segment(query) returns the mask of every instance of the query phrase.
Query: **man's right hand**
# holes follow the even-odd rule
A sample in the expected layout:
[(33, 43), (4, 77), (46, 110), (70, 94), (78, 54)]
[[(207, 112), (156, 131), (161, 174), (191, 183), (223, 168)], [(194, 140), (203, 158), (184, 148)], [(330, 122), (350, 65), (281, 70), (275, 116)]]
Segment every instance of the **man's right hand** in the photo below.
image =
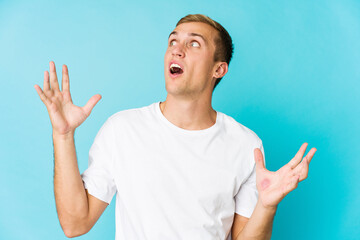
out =
[(68, 70), (66, 65), (63, 65), (62, 70), (62, 91), (60, 91), (55, 65), (53, 61), (49, 62), (50, 68), (50, 80), (49, 77), (49, 72), (45, 70), (44, 77), (44, 90), (42, 90), (40, 86), (36, 85), (34, 86), (42, 101), (45, 105), (48, 111), (53, 129), (53, 135), (65, 135), (74, 133), (75, 129), (83, 123), (90, 114), (94, 107), (101, 98), (101, 95), (97, 94), (90, 98), (90, 99), (84, 107), (79, 107), (73, 104), (71, 97)]
[(108, 204), (92, 196), (86, 191), (78, 168), (74, 137), (75, 129), (83, 123), (90, 114), (95, 105), (102, 97), (98, 94), (93, 96), (84, 107), (75, 106), (72, 101), (69, 86), (69, 78), (67, 66), (63, 64), (62, 71), (62, 91), (60, 91), (54, 62), (50, 61), (50, 79), (49, 74), (46, 70), (44, 76), (44, 87), (43, 91), (38, 85), (34, 86), (41, 99), (45, 105), (48, 111), (53, 129), (54, 157), (54, 189), (57, 212), (62, 229), (67, 237), (73, 237), (82, 235), (90, 230), (103, 212)]

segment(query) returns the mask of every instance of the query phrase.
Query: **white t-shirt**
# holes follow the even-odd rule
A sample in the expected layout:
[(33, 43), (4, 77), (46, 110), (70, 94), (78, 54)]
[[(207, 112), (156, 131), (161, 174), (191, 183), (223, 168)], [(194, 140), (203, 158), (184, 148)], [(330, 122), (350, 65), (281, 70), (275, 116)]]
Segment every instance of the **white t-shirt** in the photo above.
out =
[(259, 148), (263, 151), (262, 142), (255, 133), (221, 112), (217, 112), (216, 123), (209, 128), (202, 130), (187, 130), (180, 128), (173, 124), (163, 116), (158, 102), (145, 107), (121, 111), (109, 117), (99, 131), (89, 152), (89, 167), (82, 175), (85, 187), (91, 195), (109, 204), (116, 192), (116, 240), (175, 240), (179, 239), (204, 240), (231, 239), (231, 228), (235, 212), (246, 217), (250, 217), (256, 204), (258, 196), (256, 184), (254, 153), (254, 148)]

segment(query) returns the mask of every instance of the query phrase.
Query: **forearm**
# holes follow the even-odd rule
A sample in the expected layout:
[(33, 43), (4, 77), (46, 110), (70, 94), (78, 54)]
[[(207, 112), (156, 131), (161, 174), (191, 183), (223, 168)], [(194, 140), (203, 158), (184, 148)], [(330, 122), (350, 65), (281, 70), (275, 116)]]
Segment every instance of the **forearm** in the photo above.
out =
[(267, 240), (271, 239), (272, 230), (274, 217), (276, 212), (276, 208), (271, 209), (263, 207), (260, 201), (258, 201), (252, 215), (247, 223), (243, 229), (237, 237), (236, 240)]
[(54, 170), (54, 187), (56, 206), (60, 223), (66, 235), (72, 235), (76, 232), (80, 232), (85, 231), (83, 223), (87, 216), (88, 212), (88, 200), (79, 171), (78, 166), (75, 148), (74, 137), (74, 133), (66, 135), (59, 135), (53, 134), (54, 152), (55, 163)]

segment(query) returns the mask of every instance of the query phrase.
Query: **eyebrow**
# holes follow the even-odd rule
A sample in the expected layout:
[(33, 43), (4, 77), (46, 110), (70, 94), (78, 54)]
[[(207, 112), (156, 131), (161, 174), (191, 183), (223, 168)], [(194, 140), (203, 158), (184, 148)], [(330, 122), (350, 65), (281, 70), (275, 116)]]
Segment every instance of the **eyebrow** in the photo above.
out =
[[(209, 42), (200, 34), (196, 33), (188, 33), (188, 36), (193, 36), (200, 37), (205, 43)], [(175, 35), (179, 34), (175, 31), (174, 31), (170, 33), (169, 37), (169, 39), (171, 35)]]

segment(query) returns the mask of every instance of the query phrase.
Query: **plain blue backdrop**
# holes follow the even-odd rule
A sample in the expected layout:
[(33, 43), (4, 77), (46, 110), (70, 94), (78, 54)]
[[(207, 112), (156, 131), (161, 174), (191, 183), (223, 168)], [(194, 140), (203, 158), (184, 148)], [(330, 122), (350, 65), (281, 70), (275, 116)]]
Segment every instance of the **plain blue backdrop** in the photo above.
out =
[[(230, 32), (236, 49), (228, 73), (214, 92), (213, 107), (218, 111), (228, 114), (257, 133), (264, 143), (267, 169), (276, 171), (291, 159), (303, 142), (307, 142), (318, 150), (310, 165), (309, 176), (279, 204), (273, 227), (273, 239), (295, 240), (310, 239), (359, 239), (360, 233), (359, 141), (360, 37), (360, 2), (353, 0), (288, 1), (284, 0), (266, 1), (92, 1), (0, 1), (0, 156), (1, 160), (0, 177), (0, 239), (66, 239), (61, 229), (57, 218), (53, 190), (53, 153), (51, 124), (45, 107), (39, 98), (33, 86), (37, 84), (43, 87), (43, 72), (49, 69), (49, 61), (54, 60), (60, 77), (62, 64), (68, 64), (72, 96), (75, 104), (83, 106), (92, 95), (99, 93), (103, 97), (95, 107), (89, 118), (77, 129), (75, 137), (79, 168), (82, 173), (88, 165), (88, 152), (96, 134), (107, 118), (118, 111), (148, 105), (156, 101), (164, 101), (166, 96), (163, 68), (163, 59), (167, 44), (167, 38), (180, 18), (190, 13), (202, 13), (220, 22)], [(115, 231), (114, 199), (90, 233), (77, 239), (114, 239)]]

